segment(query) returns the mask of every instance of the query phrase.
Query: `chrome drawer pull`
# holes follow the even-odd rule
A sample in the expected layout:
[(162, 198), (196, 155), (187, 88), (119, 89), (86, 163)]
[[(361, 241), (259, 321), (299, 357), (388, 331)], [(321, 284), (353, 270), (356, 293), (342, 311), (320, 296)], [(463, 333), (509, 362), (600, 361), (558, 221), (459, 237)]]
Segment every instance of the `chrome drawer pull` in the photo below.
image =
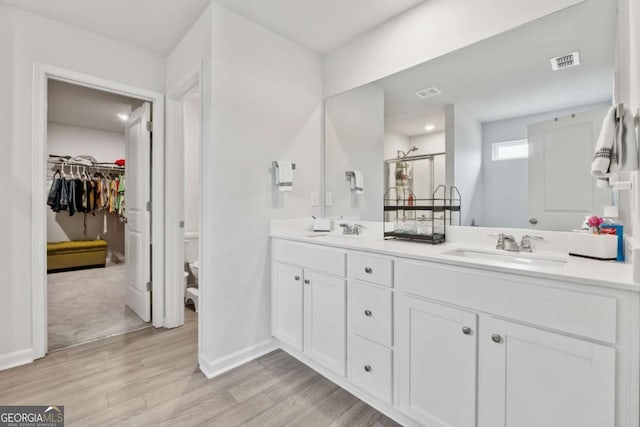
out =
[(368, 317), (372, 317), (372, 311), (367, 309), (365, 310), (364, 311), (364, 315)]
[(369, 373), (372, 371), (372, 367), (369, 365), (365, 365), (364, 368), (365, 371)]
[(373, 269), (369, 267), (365, 267), (364, 271), (366, 272), (364, 273), (371, 274), (373, 270), (371, 270)]

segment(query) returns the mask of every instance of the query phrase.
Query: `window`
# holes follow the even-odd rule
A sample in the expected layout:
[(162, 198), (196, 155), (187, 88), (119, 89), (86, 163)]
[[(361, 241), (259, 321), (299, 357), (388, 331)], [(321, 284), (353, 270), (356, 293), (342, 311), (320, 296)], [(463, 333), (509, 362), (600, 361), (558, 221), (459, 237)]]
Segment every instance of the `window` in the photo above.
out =
[(496, 161), (518, 159), (528, 158), (528, 139), (521, 139), (523, 140), (518, 140), (494, 143), (492, 145), (492, 160)]

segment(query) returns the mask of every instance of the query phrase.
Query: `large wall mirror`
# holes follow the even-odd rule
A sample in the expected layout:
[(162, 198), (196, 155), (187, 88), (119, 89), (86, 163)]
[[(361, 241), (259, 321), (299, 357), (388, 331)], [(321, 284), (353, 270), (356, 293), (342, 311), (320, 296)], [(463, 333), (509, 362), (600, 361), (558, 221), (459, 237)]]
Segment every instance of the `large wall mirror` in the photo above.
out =
[(457, 187), (461, 195), (460, 224), (468, 226), (531, 228), (568, 231), (579, 227), (585, 216), (591, 213), (602, 215), (604, 206), (615, 203), (615, 195), (608, 188), (599, 188), (590, 171), (596, 140), (604, 117), (613, 100), (616, 23), (616, 0), (589, 0), (505, 33), (328, 99), (325, 110), (325, 187), (329, 197), (325, 201), (325, 216), (379, 221), (385, 219), (383, 208), (385, 198), (402, 198), (406, 191), (417, 199), (430, 197), (440, 185)]

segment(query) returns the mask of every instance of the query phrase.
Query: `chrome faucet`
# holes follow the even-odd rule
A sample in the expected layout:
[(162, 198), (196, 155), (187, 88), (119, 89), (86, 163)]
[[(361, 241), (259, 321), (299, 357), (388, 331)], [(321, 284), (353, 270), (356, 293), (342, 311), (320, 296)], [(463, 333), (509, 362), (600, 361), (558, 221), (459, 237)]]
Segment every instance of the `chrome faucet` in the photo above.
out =
[(525, 252), (532, 252), (531, 241), (530, 242), (531, 239), (536, 240), (545, 240), (541, 237), (537, 236), (531, 236), (526, 234), (522, 236), (522, 237), (520, 245), (520, 251)]
[(361, 230), (364, 226), (359, 224), (355, 224), (352, 226), (346, 223), (342, 223), (338, 226), (342, 227), (344, 236), (345, 235), (359, 235)]
[(498, 240), (496, 244), (496, 249), (509, 251), (512, 252), (532, 252), (532, 249), (530, 240), (545, 240), (541, 237), (537, 236), (523, 235), (519, 246), (514, 236), (510, 234), (500, 233), (489, 233), (490, 236), (498, 237)]
[(520, 248), (514, 236), (509, 234), (505, 235), (504, 236), (504, 250), (514, 252), (519, 252)]

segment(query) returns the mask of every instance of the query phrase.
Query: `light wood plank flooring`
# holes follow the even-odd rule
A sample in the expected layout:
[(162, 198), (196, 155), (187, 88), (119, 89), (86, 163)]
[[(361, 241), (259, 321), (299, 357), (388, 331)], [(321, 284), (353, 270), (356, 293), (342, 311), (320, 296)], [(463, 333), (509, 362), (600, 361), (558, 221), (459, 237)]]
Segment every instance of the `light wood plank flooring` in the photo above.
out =
[(179, 426), (376, 426), (393, 426), (397, 424), (282, 351), (273, 352), (211, 380), (207, 379), (197, 368), (197, 320), (195, 312), (185, 310), (185, 326), (170, 330), (149, 328), (50, 353), (47, 357), (32, 364), (0, 372), (0, 404), (24, 404), (65, 405), (66, 425), (91, 426), (117, 425), (138, 426), (156, 425)]

